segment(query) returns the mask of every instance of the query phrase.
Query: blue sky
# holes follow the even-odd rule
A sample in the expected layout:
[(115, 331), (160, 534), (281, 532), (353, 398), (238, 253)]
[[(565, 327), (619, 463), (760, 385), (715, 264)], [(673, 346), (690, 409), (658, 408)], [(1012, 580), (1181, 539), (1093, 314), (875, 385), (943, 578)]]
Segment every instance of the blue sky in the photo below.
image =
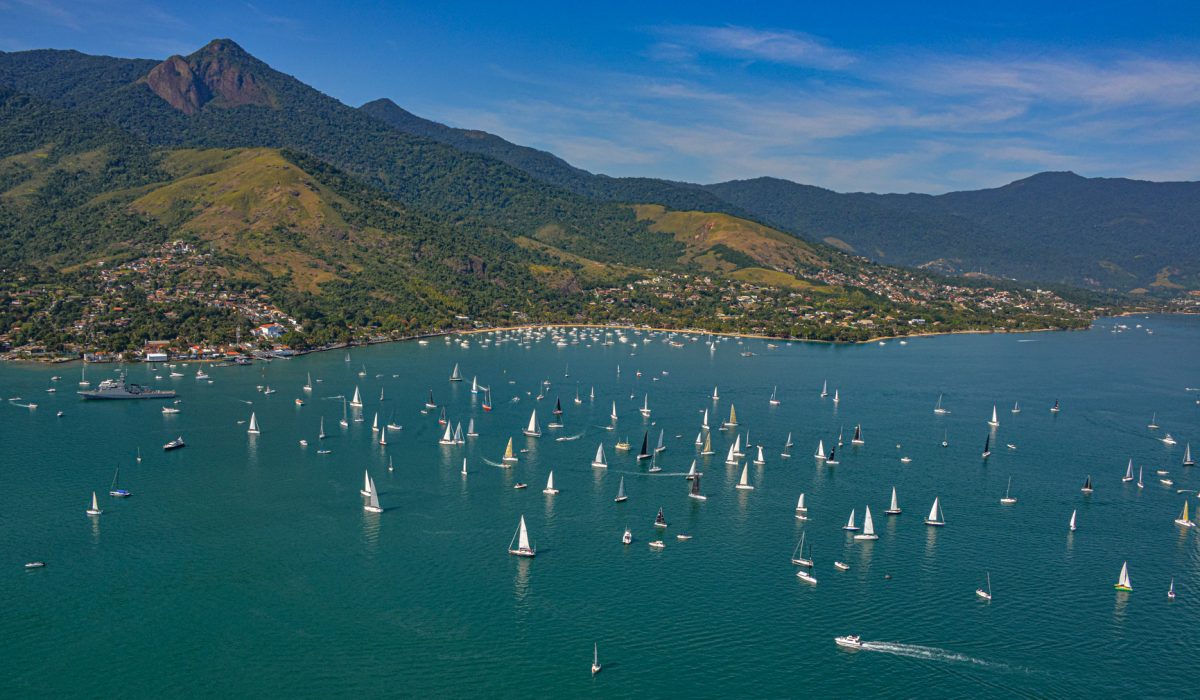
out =
[(193, 51), (214, 37), (231, 37), (257, 57), (351, 105), (386, 96), (417, 114), (455, 126), (489, 130), (515, 142), (552, 151), (578, 166), (614, 175), (643, 175), (702, 182), (770, 175), (844, 191), (943, 191), (994, 186), (1043, 170), (1073, 170), (1086, 176), (1123, 176), (1155, 180), (1200, 180), (1200, 3), (1090, 2), (931, 3), (914, 10), (896, 2), (806, 3), (604, 2), (578, 7), (569, 2), (469, 3), (224, 1), (156, 3), (143, 0), (0, 0), (0, 50), (67, 48), (109, 55), (156, 58)]

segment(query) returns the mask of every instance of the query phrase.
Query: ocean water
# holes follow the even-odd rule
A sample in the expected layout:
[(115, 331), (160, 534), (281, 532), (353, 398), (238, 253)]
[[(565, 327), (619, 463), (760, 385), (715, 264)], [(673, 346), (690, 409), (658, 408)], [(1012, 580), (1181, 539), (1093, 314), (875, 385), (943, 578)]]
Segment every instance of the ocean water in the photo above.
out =
[[(661, 335), (628, 334), (629, 343), (602, 346), (589, 338), (561, 348), (548, 339), (494, 346), (399, 343), (242, 367), (209, 368), (211, 383), (145, 366), (128, 367), (131, 381), (178, 388), (181, 414), (164, 416), (161, 402), (82, 402), (75, 397), (80, 365), (0, 367), (0, 666), (0, 696), (457, 696), (752, 697), (926, 695), (991, 697), (1176, 696), (1194, 684), (1200, 602), (1198, 535), (1172, 523), (1200, 483), (1200, 470), (1180, 467), (1185, 441), (1200, 443), (1200, 321), (1184, 317), (1104, 319), (1087, 332), (933, 337), (855, 346), (722, 339), (711, 352), (705, 338), (673, 348)], [(690, 500), (685, 479), (704, 408), (716, 427), (733, 404), (752, 445), (763, 445), (767, 464), (749, 468), (753, 492), (733, 489), (741, 470), (723, 463), (733, 432), (713, 430), (714, 457), (700, 459), (706, 503)], [(474, 418), (480, 435), (462, 446), (441, 447), (437, 412), (421, 413), (429, 389), (454, 423)], [(667, 437), (659, 474), (612, 448), (618, 438), (656, 440), (660, 428)], [(842, 528), (851, 510), (870, 506), (880, 540), (856, 543)], [(812, 547), (817, 586), (798, 581), (789, 558), (803, 531)], [(538, 550), (534, 560), (505, 553), (522, 514)], [(365, 513), (359, 491), (365, 469), (374, 476), (385, 513)], [(342, 400), (358, 386), (364, 396), (363, 421), (341, 428)], [(822, 466), (811, 457), (819, 439), (828, 447), (845, 430), (839, 466)], [(370, 427), (375, 413), (402, 425), (381, 448)], [(472, 376), (493, 389), (494, 410), (485, 413), (470, 389)], [(980, 459), (993, 403), (1000, 407), (990, 460)], [(1145, 470), (1145, 489), (1120, 480), (1130, 458)], [(948, 525), (934, 529), (921, 523), (936, 495)], [(860, 634), (869, 648), (849, 653), (832, 642), (842, 634)], [(508, 438), (523, 452), (512, 469), (496, 468)], [(1129, 561), (1133, 593), (1112, 589), (1123, 561)], [(116, 465), (131, 499), (106, 497)], [(539, 440), (520, 435), (535, 408), (545, 433)], [(556, 397), (562, 397), (564, 429), (546, 429)], [(988, 604), (973, 594), (989, 572), (995, 599)], [(598, 443), (604, 443), (610, 468), (589, 467)], [(103, 516), (84, 515), (92, 490), (99, 492)], [(803, 491), (811, 519), (797, 521), (793, 507)], [(593, 642), (599, 644), (603, 673), (589, 674)], [(883, 515), (894, 485), (904, 513)], [(160, 445), (182, 434), (189, 447), (164, 453)], [(95, 383), (117, 367), (92, 365), (87, 376)], [(245, 422), (253, 410), (264, 432), (248, 437)], [(651, 526), (660, 506), (670, 526), (664, 533)], [(779, 456), (788, 431), (796, 442), (789, 460)], [(560, 495), (541, 493), (552, 468)], [(999, 504), (1010, 476), (1016, 505)], [(849, 444), (855, 424), (862, 424), (865, 445)], [(629, 501), (612, 502), (623, 474)], [(620, 415), (615, 430), (606, 430), (613, 400)], [(824, 380), (841, 402), (818, 396)], [(446, 381), (457, 362), (467, 381)], [(932, 413), (939, 392), (950, 414)], [(28, 560), (46, 560), (45, 569), (24, 571)], [(311, 395), (301, 390), (308, 373), (317, 381)], [(661, 535), (667, 547), (654, 552), (646, 544)], [(323, 415), (329, 439), (315, 439)], [(637, 413), (647, 394), (652, 416)], [(1096, 491), (1079, 491), (1090, 474)], [(767, 404), (774, 385), (782, 404)], [(620, 544), (627, 525), (636, 541)]]

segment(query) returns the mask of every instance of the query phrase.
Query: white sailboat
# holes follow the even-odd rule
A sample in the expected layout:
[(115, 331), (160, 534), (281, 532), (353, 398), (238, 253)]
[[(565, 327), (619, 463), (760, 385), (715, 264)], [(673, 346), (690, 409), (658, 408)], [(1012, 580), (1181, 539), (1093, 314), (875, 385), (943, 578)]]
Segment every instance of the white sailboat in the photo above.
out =
[(763, 453), (763, 449), (760, 444), (757, 448), (757, 455), (753, 462), (756, 465), (760, 466), (765, 464), (765, 459)]
[(1069, 531), (1072, 532), (1076, 531), (1077, 510), (1073, 510), (1072, 515), (1069, 522)]
[(549, 495), (555, 495), (559, 493), (559, 491), (554, 485), (553, 471), (551, 470), (548, 475), (548, 478), (546, 486), (543, 490), (543, 493)]
[(1159, 428), (1159, 426), (1156, 421), (1156, 412), (1152, 414), (1152, 418), (1150, 422), (1147, 426), (1148, 429), (1155, 430)]
[(862, 436), (861, 424), (857, 424), (855, 428), (854, 434), (852, 438), (851, 443), (855, 445), (861, 445), (865, 443), (865, 442)]
[(897, 492), (895, 486), (892, 487), (891, 499), (889, 507), (884, 513), (888, 515), (896, 515), (902, 512), (898, 503)]
[(377, 513), (382, 513), (383, 511), (379, 501), (377, 489), (372, 479), (369, 479), (370, 491), (367, 503), (363, 505), (366, 512)]
[(350, 406), (358, 408), (361, 408), (363, 405), (361, 398), (360, 390), (358, 386), (356, 386), (355, 391), (353, 397), (350, 402)]
[(996, 406), (994, 403), (993, 409), (992, 416), (987, 424), (992, 427), (995, 428), (999, 426), (998, 416)]
[(536, 409), (534, 409), (528, 424), (526, 428), (522, 431), (525, 436), (537, 438), (541, 436), (541, 432), (537, 417)]
[(312, 383), (311, 373), (307, 373), (307, 383), (301, 388), (306, 392), (312, 392), (313, 388)]
[(826, 456), (823, 445), (823, 440), (819, 440), (819, 444), (814, 456), (818, 460), (825, 460)]
[(698, 475), (697, 466), (697, 461), (694, 459), (690, 466), (689, 470), (685, 478), (687, 480), (693, 480)]
[(1118, 581), (1113, 587), (1119, 591), (1132, 592), (1132, 587), (1128, 571), (1127, 560), (1122, 566)]
[(1122, 482), (1128, 482), (1133, 481), (1132, 462), (1131, 457), (1127, 465), (1127, 470), (1125, 474), (1122, 478)]
[(606, 468), (608, 467), (605, 454), (602, 443), (599, 444), (594, 458), (591, 463), (591, 466), (597, 468)]
[(1182, 463), (1184, 467), (1194, 466), (1196, 462), (1193, 458), (1190, 451), (1190, 442), (1185, 444), (1185, 451)]
[(943, 395), (940, 393), (934, 409), (934, 413), (939, 415), (948, 413), (948, 410), (943, 407), (942, 403), (943, 399)]
[(648, 393), (644, 397), (644, 405), (639, 411), (643, 417), (648, 417), (652, 414), (648, 406)]
[(256, 415), (253, 411), (249, 420), (249, 425), (247, 431), (248, 434), (256, 435), (260, 433), (259, 425), (256, 419)]
[(711, 399), (715, 402), (719, 400), (718, 387), (714, 386)]
[(86, 514), (90, 516), (98, 516), (102, 514), (103, 510), (99, 508), (97, 496), (95, 491), (93, 491), (91, 505), (86, 511)]
[(615, 399), (612, 403), (612, 407), (611, 411), (610, 416), (611, 421), (615, 423), (618, 419), (616, 405), (615, 406)]
[(628, 497), (627, 496), (624, 487), (624, 480), (623, 475), (620, 479), (619, 484), (618, 491), (614, 501), (618, 503), (626, 501)]
[(379, 423), (379, 417), (378, 412), (375, 412), (373, 418), (372, 426), (371, 428), (372, 432), (379, 432), (380, 428)]
[(602, 670), (602, 666), (598, 660), (598, 645), (594, 643), (594, 653), (593, 662), (591, 668), (591, 672), (593, 676), (598, 673)]
[(326, 435), (324, 428), (324, 421), (322, 416), (320, 419), (320, 423), (318, 439), (325, 439)]
[(1169, 600), (1173, 600), (1177, 597), (1174, 588), (1174, 582), (1173, 577), (1170, 582), (1169, 588), (1167, 594)]
[(735, 488), (742, 490), (754, 490), (755, 487), (748, 482), (748, 465), (743, 465), (743, 469), (738, 483)]
[(849, 519), (847, 523), (843, 528), (844, 530), (851, 531), (858, 531), (859, 529), (855, 522), (856, 510), (852, 509)]
[(1143, 467), (1139, 467), (1139, 471), (1137, 483), (1138, 488), (1144, 488), (1143, 475)]
[(783, 458), (790, 458), (790, 449), (793, 447), (792, 434), (793, 433), (789, 432), (782, 451), (780, 456)]
[(453, 368), (452, 372), (449, 378), (449, 381), (454, 382), (459, 382), (464, 381), (460, 371), (458, 363), (456, 363)]
[[(736, 440), (730, 447), (726, 457), (725, 464), (732, 466), (735, 466), (739, 463), (737, 455), (738, 444)], [(736, 439), (740, 441), (740, 436)]]
[(343, 416), (338, 423), (344, 428), (348, 428), (349, 426), (348, 414), (347, 405), (345, 398), (343, 396)]
[(1021, 411), (1019, 404), (1019, 402), (1014, 402), (1014, 405), (1010, 412), (1013, 414), (1019, 414)]
[(940, 498), (936, 496), (928, 516), (925, 520), (925, 524), (932, 526), (944, 526), (945, 523), (940, 505)]
[(799, 496), (795, 511), (798, 514), (802, 514), (807, 513), (807, 508), (805, 504), (805, 494), (801, 493)]
[(463, 477), (466, 477), (468, 473), (467, 466), (467, 458), (464, 456), (462, 464), (461, 472), (460, 472)]
[(369, 496), (372, 490), (372, 484), (370, 476), (368, 471), (364, 470), (364, 484), (362, 489), (360, 489), (360, 494), (364, 496)]
[[(527, 557), (534, 557), (537, 551), (531, 546), (525, 521), (523, 515), (520, 518), (518, 529), (509, 545), (508, 553), (516, 556)], [(513, 547), (515, 542), (516, 548)]]
[(477, 376), (473, 376), (471, 389), (470, 393), (474, 394), (478, 394), (479, 390), (477, 380)]
[(820, 393), (820, 398), (824, 398), (828, 396), (827, 385), (827, 380), (824, 380), (822, 389)]
[(986, 575), (986, 591), (983, 587), (976, 590), (976, 595), (983, 600), (990, 601), (992, 600), (992, 596), (990, 584), (990, 571)]
[(835, 390), (834, 395), (832, 400), (835, 405), (840, 403), (839, 389), (835, 388)]
[(706, 407), (703, 412), (701, 427), (702, 430), (709, 430), (710, 428), (708, 420), (708, 410)]
[(811, 553), (805, 551), (806, 533), (802, 533), (802, 536), (795, 549), (792, 556), (791, 561), (794, 565), (812, 567), (813, 563), (811, 557)]
[(466, 437), (471, 438), (478, 437), (478, 434), (476, 430), (473, 417), (469, 419), (467, 430), (466, 433)]
[(438, 440), (438, 444), (444, 446), (455, 445), (456, 441), (453, 436), (452, 427), (449, 422), (447, 422), (442, 437)]
[(871, 512), (868, 504), (865, 508), (862, 533), (854, 536), (854, 540), (877, 540), (878, 536), (875, 532)]
[(1006, 489), (1006, 493), (1004, 497), (1000, 499), (1000, 503), (1006, 505), (1015, 504), (1017, 501), (1017, 499), (1010, 496), (1012, 478), (1010, 475), (1008, 482), (1008, 486)]
[(769, 401), (769, 405), (774, 406), (780, 405), (780, 402), (777, 397), (777, 386), (774, 386)]

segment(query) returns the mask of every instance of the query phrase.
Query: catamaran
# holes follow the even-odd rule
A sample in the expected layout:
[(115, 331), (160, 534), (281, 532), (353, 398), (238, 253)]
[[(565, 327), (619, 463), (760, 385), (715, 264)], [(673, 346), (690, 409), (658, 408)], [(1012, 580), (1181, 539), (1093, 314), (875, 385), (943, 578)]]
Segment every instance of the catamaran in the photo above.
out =
[(885, 512), (886, 515), (897, 515), (902, 512), (899, 506), (898, 501), (896, 488), (894, 485), (892, 489), (891, 499), (889, 507)]
[(777, 386), (775, 386), (769, 399), (769, 405), (776, 406), (780, 404), (780, 402), (777, 398)]
[(115, 470), (113, 479), (110, 488), (109, 495), (118, 498), (125, 498), (132, 495), (130, 491), (118, 487), (119, 465), (118, 465)]
[(528, 424), (526, 428), (522, 431), (525, 436), (537, 438), (541, 436), (541, 432), (537, 417), (536, 409), (534, 409)]
[(871, 512), (868, 504), (865, 508), (862, 533), (854, 536), (854, 540), (877, 540), (878, 536), (875, 532)]
[(454, 382), (460, 382), (464, 380), (460, 372), (459, 365), (456, 363), (453, 368), (452, 372), (449, 378), (449, 381)]
[(940, 505), (940, 498), (936, 496), (928, 516), (925, 520), (925, 524), (932, 526), (944, 526), (945, 523)]
[(1133, 481), (1132, 462), (1131, 457), (1127, 465), (1127, 470), (1125, 474), (1122, 478), (1122, 482), (1128, 482)]
[(856, 510), (852, 509), (849, 519), (847, 523), (843, 528), (844, 530), (851, 531), (858, 531), (859, 529), (855, 522)]
[(861, 428), (861, 424), (857, 424), (855, 428), (854, 434), (852, 438), (851, 443), (857, 445), (861, 445), (865, 442), (862, 437)]
[(543, 493), (549, 495), (555, 495), (559, 493), (559, 490), (554, 486), (553, 471), (551, 470), (548, 475), (547, 486), (543, 489)]
[(620, 479), (619, 484), (618, 491), (614, 501), (618, 503), (626, 501), (628, 497), (627, 496), (624, 487), (624, 481), (623, 476)]
[(502, 458), (502, 462), (507, 463), (516, 463), (518, 460), (513, 451), (513, 444), (512, 439), (510, 436), (504, 454)]
[(639, 411), (643, 417), (648, 417), (652, 414), (648, 406), (648, 393), (644, 397), (644, 405)]
[(1010, 496), (1012, 478), (1010, 475), (1008, 482), (1008, 486), (1006, 489), (1006, 493), (1004, 497), (1000, 499), (1000, 503), (1005, 505), (1014, 504), (1017, 502), (1017, 499)]
[(819, 440), (818, 448), (814, 454), (815, 459), (820, 460), (825, 460), (826, 456), (823, 445), (823, 440)]
[(373, 480), (368, 478), (370, 489), (367, 503), (363, 505), (366, 512), (377, 513), (382, 513), (383, 511), (379, 501), (378, 492)]
[(990, 584), (990, 572), (987, 572), (986, 577), (987, 582), (986, 587), (986, 591), (983, 587), (976, 590), (976, 595), (982, 599), (988, 601), (992, 601), (992, 596)]
[(940, 393), (938, 399), (933, 410), (934, 413), (939, 415), (948, 413), (949, 411), (943, 407), (942, 403), (943, 401), (943, 395)]
[[(508, 552), (509, 554), (522, 557), (534, 557), (537, 551), (531, 546), (523, 514), (520, 518), (518, 529), (509, 545)], [(513, 547), (515, 542), (516, 548)]]
[(355, 391), (353, 397), (350, 402), (350, 406), (360, 408), (363, 406), (359, 387), (356, 385)]
[(1076, 531), (1077, 510), (1073, 510), (1072, 515), (1069, 522), (1069, 531), (1072, 532)]
[(994, 403), (992, 416), (987, 424), (993, 428), (999, 427), (999, 424), (996, 406)]
[(1175, 519), (1176, 524), (1189, 528), (1195, 527), (1195, 523), (1189, 519), (1188, 501), (1185, 498), (1185, 500), (1182, 512), (1179, 518)]
[(1132, 587), (1128, 571), (1127, 560), (1122, 566), (1118, 581), (1114, 586), (1115, 590), (1126, 592), (1132, 592)]
[(591, 466), (597, 468), (607, 468), (607, 463), (602, 443), (599, 444), (594, 458), (591, 463)]
[(90, 516), (98, 516), (102, 514), (103, 510), (99, 508), (97, 496), (95, 491), (93, 491), (91, 507), (86, 510), (86, 514)]
[(812, 567), (813, 563), (811, 557), (811, 552), (805, 550), (806, 538), (806, 533), (802, 533), (802, 536), (795, 549), (791, 558), (791, 562), (795, 565), (799, 566)]
[(754, 490), (755, 487), (748, 482), (748, 465), (743, 465), (743, 469), (738, 484), (734, 487), (740, 490)]

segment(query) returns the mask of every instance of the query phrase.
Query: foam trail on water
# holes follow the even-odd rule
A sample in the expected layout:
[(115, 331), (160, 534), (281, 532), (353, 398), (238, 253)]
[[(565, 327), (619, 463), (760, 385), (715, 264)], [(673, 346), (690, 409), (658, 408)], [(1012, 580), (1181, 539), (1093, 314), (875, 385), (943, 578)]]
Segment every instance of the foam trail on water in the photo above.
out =
[(583, 431), (577, 434), (572, 436), (564, 436), (556, 438), (556, 441), (572, 441), (580, 438), (584, 435)]
[(863, 642), (861, 649), (869, 651), (874, 651), (891, 654), (934, 661), (941, 661), (965, 663), (981, 666), (1000, 668), (1006, 665), (991, 662), (948, 650), (938, 648), (907, 644), (886, 642)]

